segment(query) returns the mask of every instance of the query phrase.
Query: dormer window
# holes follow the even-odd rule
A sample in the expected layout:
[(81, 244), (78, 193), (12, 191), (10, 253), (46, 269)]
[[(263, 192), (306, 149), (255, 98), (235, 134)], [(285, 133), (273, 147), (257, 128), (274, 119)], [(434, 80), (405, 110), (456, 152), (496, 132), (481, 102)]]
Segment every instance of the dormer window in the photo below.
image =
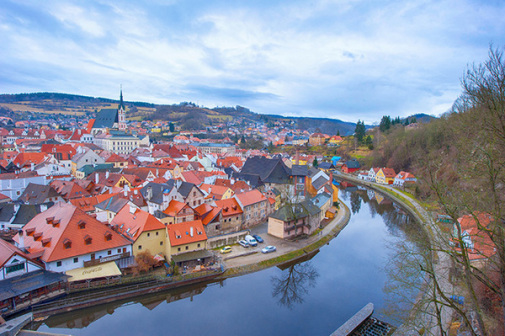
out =
[(112, 239), (112, 235), (111, 232), (107, 231), (105, 234), (105, 239), (106, 241), (110, 241)]
[(35, 228), (28, 228), (30, 229), (26, 229), (26, 235), (30, 236), (31, 235), (35, 232)]
[(79, 229), (85, 229), (86, 225), (86, 222), (82, 220), (78, 220), (80, 221), (77, 223)]
[(34, 233), (34, 234), (33, 236), (35, 241), (41, 240), (39, 239), (42, 237), (42, 233), (38, 232), (40, 233)]
[(92, 242), (92, 238), (88, 235), (87, 234), (84, 238), (85, 243), (86, 245), (90, 245)]
[(48, 246), (51, 240), (51, 237), (47, 238), (41, 240), (42, 244), (44, 247)]
[(48, 224), (52, 224), (54, 220), (55, 217), (53, 216), (51, 217), (47, 217), (46, 219), (46, 223)]
[(63, 244), (65, 249), (67, 249), (71, 248), (72, 243), (70, 239), (66, 238), (65, 240), (64, 238)]

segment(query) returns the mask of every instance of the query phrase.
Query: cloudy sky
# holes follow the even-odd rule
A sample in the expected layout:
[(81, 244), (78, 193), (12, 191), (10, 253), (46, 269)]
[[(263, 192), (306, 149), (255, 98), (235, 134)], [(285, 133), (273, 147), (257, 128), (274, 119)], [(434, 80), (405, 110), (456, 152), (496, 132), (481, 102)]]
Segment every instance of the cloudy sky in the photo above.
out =
[(43, 92), (60, 92), (118, 99), (120, 83), (126, 100), (172, 104), (188, 100), (208, 107), (241, 105), (259, 113), (326, 117), (355, 122), (359, 119), (371, 123), (378, 121), (382, 115), (403, 116), (419, 113), (438, 115), (448, 110), (460, 92), (460, 80), (468, 65), (485, 61), (491, 43), (496, 47), (505, 46), (505, 2), (501, 0), (412, 0), (405, 1), (347, 0), (277, 1), (273, 0), (223, 1), (162, 0), (140, 1), (74, 1), (30, 0), (16, 1), (2, 0), (0, 11), (0, 93)]

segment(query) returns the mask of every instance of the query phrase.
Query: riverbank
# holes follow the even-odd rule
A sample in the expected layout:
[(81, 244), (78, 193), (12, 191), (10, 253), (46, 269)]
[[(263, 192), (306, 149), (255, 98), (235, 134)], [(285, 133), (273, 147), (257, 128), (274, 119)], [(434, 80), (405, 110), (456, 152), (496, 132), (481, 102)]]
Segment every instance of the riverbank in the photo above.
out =
[(277, 247), (277, 251), (271, 254), (263, 254), (259, 251), (261, 247), (254, 253), (238, 257), (224, 261), (226, 265), (226, 270), (218, 279), (223, 279), (242, 275), (258, 271), (283, 264), (307, 255), (317, 250), (336, 237), (349, 222), (350, 218), (350, 209), (342, 202), (340, 202), (340, 208), (336, 216), (321, 229), (317, 230), (314, 234), (306, 238), (295, 241), (288, 241), (269, 236), (268, 238), (264, 236), (265, 242), (263, 245), (273, 245)]
[[(258, 271), (292, 261), (311, 254), (326, 244), (332, 239), (348, 224), (350, 217), (349, 208), (341, 202), (341, 208), (335, 218), (326, 223), (323, 228), (319, 229), (313, 235), (297, 241), (287, 241), (269, 236), (264, 236), (265, 242), (261, 246), (269, 244), (278, 245), (278, 249), (275, 253), (263, 254), (259, 245), (256, 250), (249, 249), (245, 256), (239, 255), (223, 263), (226, 267), (222, 271), (201, 276), (197, 273), (191, 274), (191, 279), (182, 279), (178, 282), (174, 279), (155, 277), (149, 281), (143, 281), (144, 277), (140, 277), (138, 282), (132, 281), (130, 286), (114, 286), (91, 291), (82, 291), (45, 304), (41, 304), (31, 308), (36, 317), (42, 317), (107, 303), (120, 299), (132, 298), (147, 293), (152, 293), (169, 288), (177, 288), (202, 282), (217, 281)], [(242, 248), (238, 245), (235, 249)]]

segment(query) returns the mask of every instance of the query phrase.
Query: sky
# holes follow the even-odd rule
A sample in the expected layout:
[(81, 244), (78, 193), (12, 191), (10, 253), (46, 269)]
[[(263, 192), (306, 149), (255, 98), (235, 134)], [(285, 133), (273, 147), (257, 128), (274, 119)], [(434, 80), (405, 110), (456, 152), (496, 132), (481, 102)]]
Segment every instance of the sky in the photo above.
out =
[(332, 118), (354, 122), (362, 120), (369, 124), (376, 123), (385, 115), (405, 117), (419, 112), (437, 116), (448, 111), (461, 92), (461, 79), (469, 66), (487, 61), (490, 45), (502, 49), (505, 43), (505, 1), (447, 0), (378, 1), (374, 0), (315, 0), (195, 1), (191, 0), (105, 1), (2, 0), (0, 8), (0, 93), (57, 92), (118, 99), (121, 85), (125, 101), (141, 101), (159, 104), (175, 104), (185, 101), (208, 107), (241, 105), (261, 114)]

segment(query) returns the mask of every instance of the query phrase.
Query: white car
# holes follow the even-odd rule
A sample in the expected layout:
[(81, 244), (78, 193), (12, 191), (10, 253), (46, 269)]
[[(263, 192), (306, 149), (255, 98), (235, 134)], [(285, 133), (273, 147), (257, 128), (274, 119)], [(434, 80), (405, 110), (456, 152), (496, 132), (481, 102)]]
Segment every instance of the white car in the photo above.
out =
[(274, 252), (276, 251), (276, 247), (274, 246), (267, 246), (260, 251), (263, 253), (267, 253)]
[(246, 242), (248, 241), (242, 240), (241, 239), (238, 243), (245, 248), (248, 248), (249, 246), (250, 245)]

